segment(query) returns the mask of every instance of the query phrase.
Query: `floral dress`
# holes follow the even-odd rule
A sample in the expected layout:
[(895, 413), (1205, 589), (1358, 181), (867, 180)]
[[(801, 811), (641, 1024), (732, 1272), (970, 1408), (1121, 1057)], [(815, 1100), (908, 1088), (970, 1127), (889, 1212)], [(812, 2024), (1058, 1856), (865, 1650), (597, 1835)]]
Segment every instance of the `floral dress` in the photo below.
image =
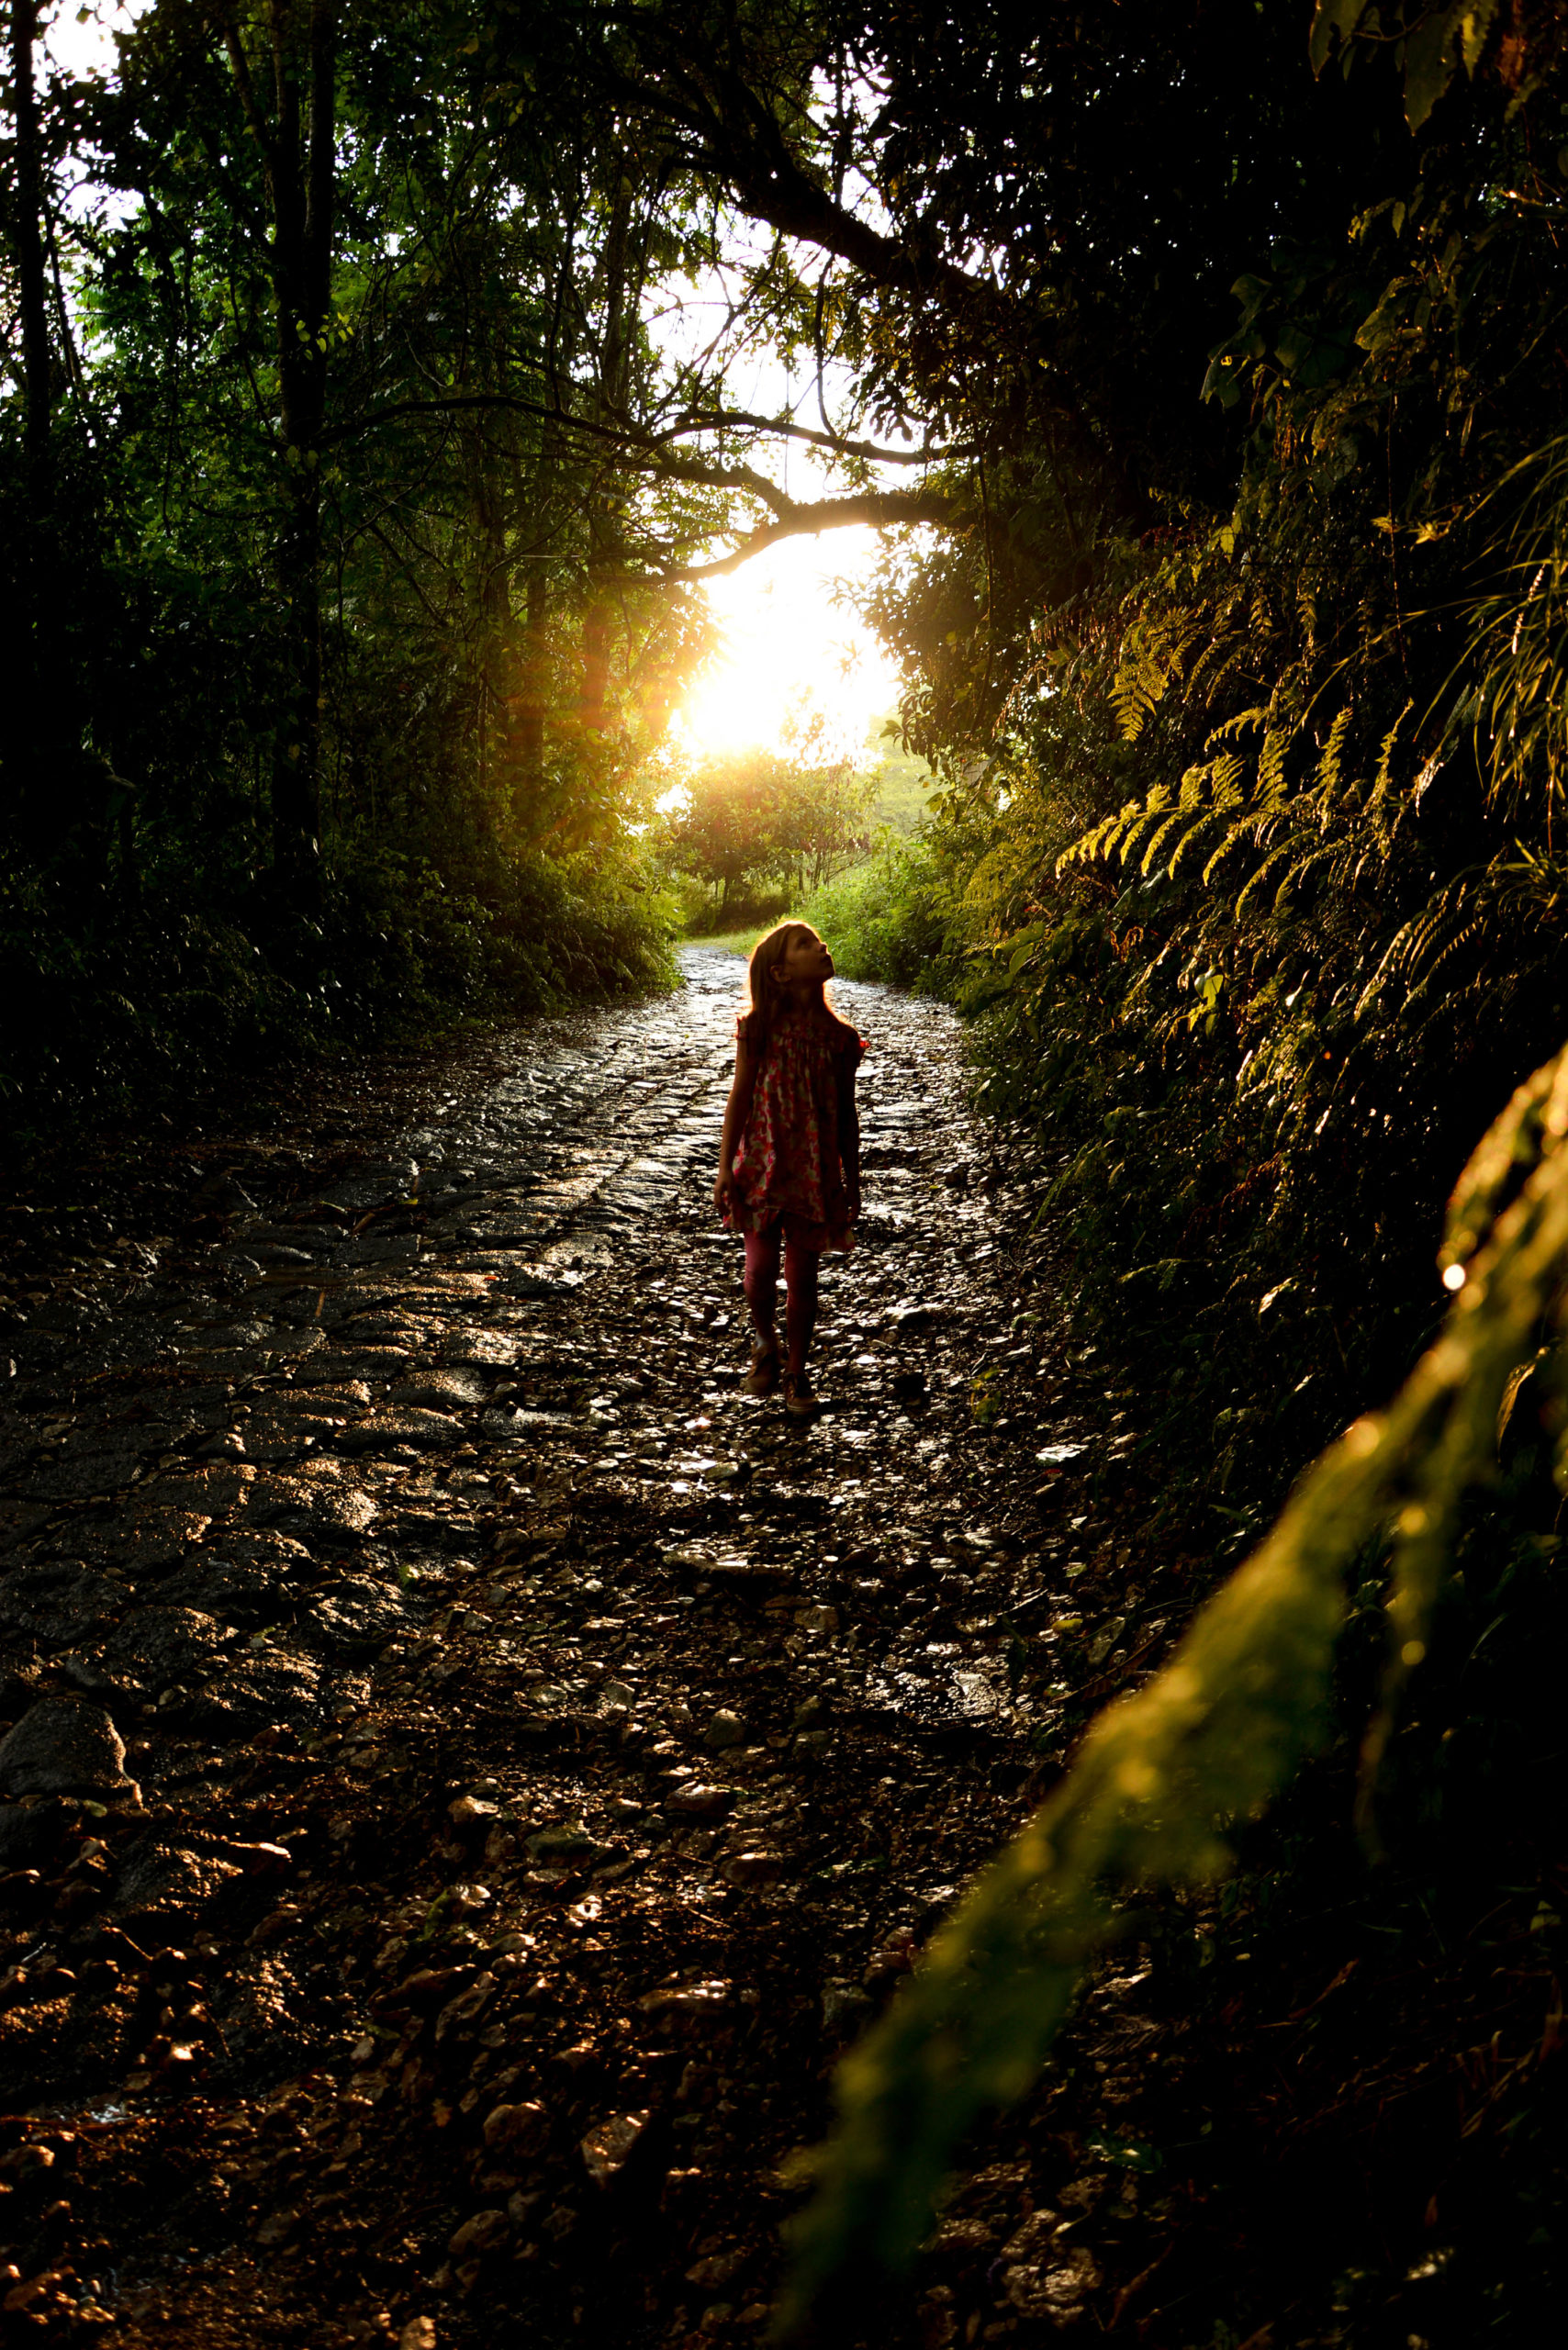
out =
[(867, 1048), (863, 1041), (826, 1013), (784, 1014), (774, 1023), (764, 1049), (750, 1111), (733, 1164), (734, 1228), (743, 1233), (763, 1233), (782, 1218), (786, 1237), (815, 1251), (851, 1251), (853, 1239), (838, 1138), (840, 1071), (851, 1074)]

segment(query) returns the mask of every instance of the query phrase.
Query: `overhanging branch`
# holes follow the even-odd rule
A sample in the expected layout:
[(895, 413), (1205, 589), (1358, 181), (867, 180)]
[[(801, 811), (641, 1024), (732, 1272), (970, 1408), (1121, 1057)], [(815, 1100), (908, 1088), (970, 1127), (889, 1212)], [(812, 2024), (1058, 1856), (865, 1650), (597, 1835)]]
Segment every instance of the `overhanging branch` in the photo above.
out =
[(708, 564), (670, 565), (664, 568), (620, 575), (626, 580), (652, 584), (689, 584), (729, 574), (772, 544), (792, 537), (857, 525), (886, 528), (924, 524), (951, 529), (961, 518), (962, 510), (953, 498), (935, 490), (893, 490), (866, 493), (790, 506), (786, 513), (751, 531), (730, 554)]
[(740, 430), (803, 441), (836, 454), (867, 462), (903, 465), (929, 465), (964, 458), (974, 453), (966, 443), (936, 448), (927, 443), (917, 450), (892, 450), (801, 425), (787, 418), (770, 418), (742, 410), (687, 411), (656, 430), (579, 416), (566, 408), (506, 392), (444, 395), (390, 402), (331, 430), (322, 437), (324, 444), (342, 442), (384, 424), (409, 418), (489, 409), (525, 415), (610, 444), (655, 455), (672, 441), (691, 433)]

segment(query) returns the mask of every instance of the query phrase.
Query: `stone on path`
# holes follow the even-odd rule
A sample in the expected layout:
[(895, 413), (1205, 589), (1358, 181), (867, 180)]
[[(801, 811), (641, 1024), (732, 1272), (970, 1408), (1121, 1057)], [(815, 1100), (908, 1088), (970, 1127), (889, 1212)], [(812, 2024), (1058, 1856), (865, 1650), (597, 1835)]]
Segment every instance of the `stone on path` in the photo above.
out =
[(125, 1747), (110, 1716), (98, 1706), (62, 1695), (43, 1698), (29, 1708), (0, 1743), (0, 1793), (12, 1796), (73, 1794), (97, 1797), (138, 1796), (139, 1789), (124, 1771)]

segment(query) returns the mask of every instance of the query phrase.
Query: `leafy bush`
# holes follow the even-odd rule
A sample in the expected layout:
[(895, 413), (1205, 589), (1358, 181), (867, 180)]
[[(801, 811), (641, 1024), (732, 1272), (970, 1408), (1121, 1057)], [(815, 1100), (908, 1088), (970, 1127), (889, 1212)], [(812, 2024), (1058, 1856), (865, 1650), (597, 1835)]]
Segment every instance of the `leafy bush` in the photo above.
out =
[(846, 871), (806, 898), (798, 912), (828, 940), (838, 969), (847, 978), (886, 980), (924, 990), (948, 991), (953, 984), (950, 890), (943, 860), (923, 834), (905, 839), (885, 833), (871, 857)]
[(13, 1132), (22, 1144), (76, 1122), (175, 1102), (216, 1077), (264, 1067), (280, 1057), (421, 1036), (457, 1019), (546, 1009), (580, 997), (671, 984), (668, 909), (634, 856), (490, 857), (460, 878), (445, 878), (428, 859), (371, 841), (355, 844), (331, 874), (316, 916), (280, 919), (263, 888), (202, 898), (167, 882), (147, 890), (129, 912), (106, 895), (86, 920), (80, 901), (62, 918), (60, 882), (26, 867), (0, 875), (0, 984), (13, 1011), (0, 1063), (0, 1091)]
[(676, 874), (670, 884), (686, 916), (681, 924), (682, 934), (698, 939), (744, 931), (758, 934), (796, 912), (792, 891), (787, 889), (765, 890), (745, 888), (717, 901), (692, 877)]

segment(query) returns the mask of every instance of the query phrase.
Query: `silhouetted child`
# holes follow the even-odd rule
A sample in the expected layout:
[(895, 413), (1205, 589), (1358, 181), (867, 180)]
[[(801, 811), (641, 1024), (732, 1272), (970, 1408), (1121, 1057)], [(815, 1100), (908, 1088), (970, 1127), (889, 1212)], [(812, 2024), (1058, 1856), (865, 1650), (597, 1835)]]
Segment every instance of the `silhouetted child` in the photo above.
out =
[(833, 1010), (825, 990), (834, 968), (827, 946), (808, 924), (789, 921), (761, 938), (748, 960), (746, 1004), (737, 1024), (736, 1069), (725, 1113), (714, 1198), (717, 1210), (745, 1239), (745, 1289), (756, 1337), (747, 1392), (765, 1397), (779, 1383), (776, 1301), (781, 1250), (788, 1288), (783, 1396), (786, 1413), (805, 1419), (814, 1408), (805, 1365), (816, 1318), (819, 1256), (825, 1250), (850, 1251), (860, 1204), (859, 1143), (854, 1086), (864, 1043)]

